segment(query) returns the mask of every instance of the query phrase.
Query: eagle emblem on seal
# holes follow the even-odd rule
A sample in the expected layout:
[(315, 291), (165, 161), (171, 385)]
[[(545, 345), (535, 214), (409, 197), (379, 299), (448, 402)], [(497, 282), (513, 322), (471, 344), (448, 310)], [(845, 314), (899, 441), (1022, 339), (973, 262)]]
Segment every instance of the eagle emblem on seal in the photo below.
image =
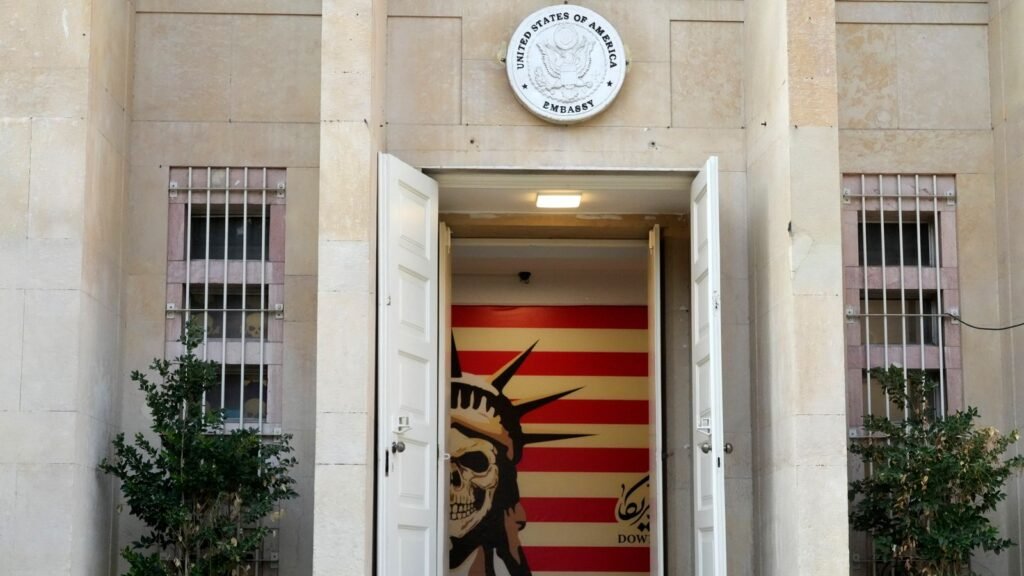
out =
[(578, 30), (574, 24), (563, 24), (551, 30), (542, 38), (536, 44), (541, 56), (541, 65), (533, 68), (532, 79), (537, 89), (550, 98), (563, 103), (574, 103), (590, 96), (598, 89), (599, 80), (604, 73), (602, 60), (593, 58), (594, 40)]

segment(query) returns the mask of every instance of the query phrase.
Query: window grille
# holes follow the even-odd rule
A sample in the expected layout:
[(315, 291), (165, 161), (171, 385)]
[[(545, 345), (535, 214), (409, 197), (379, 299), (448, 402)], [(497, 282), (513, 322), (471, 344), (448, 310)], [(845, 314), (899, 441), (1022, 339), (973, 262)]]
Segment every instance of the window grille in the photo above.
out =
[[(894, 365), (907, 369), (922, 370), (938, 384), (932, 404), (939, 415), (962, 408), (962, 378), (960, 358), (960, 325), (945, 314), (959, 314), (959, 293), (956, 231), (956, 200), (955, 177), (950, 175), (844, 175), (842, 185), (842, 216), (846, 357), (847, 412), (850, 438), (863, 438), (863, 416), (884, 415), (899, 421), (903, 415), (890, 403), (869, 370)], [(880, 574), (882, 569), (873, 560), (873, 549), (865, 534), (851, 533), (852, 574)], [(851, 457), (851, 480), (865, 474), (858, 459)]]
[(224, 410), (229, 429), (242, 426), (253, 427), (265, 434), (279, 434), (281, 421), (284, 261), (285, 169), (234, 167), (178, 167), (170, 169), (168, 225), (166, 356), (172, 357), (183, 351), (178, 341), (189, 318), (203, 327), (206, 337), (197, 353), (218, 364), (219, 386), (206, 393), (205, 406)]

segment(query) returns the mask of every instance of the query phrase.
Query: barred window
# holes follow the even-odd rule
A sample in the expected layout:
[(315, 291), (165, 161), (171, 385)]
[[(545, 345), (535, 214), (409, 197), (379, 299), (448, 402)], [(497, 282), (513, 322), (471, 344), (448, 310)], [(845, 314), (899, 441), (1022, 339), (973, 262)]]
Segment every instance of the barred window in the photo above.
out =
[(889, 403), (876, 401), (881, 389), (867, 375), (871, 369), (894, 365), (931, 372), (938, 384), (935, 406), (940, 413), (961, 407), (960, 326), (944, 315), (958, 310), (959, 299), (956, 239), (956, 197), (954, 176), (933, 175), (845, 175), (843, 182), (843, 249), (845, 302), (847, 317), (847, 378), (851, 434), (856, 435), (863, 416), (883, 407), (889, 416)]
[[(846, 357), (847, 414), (850, 438), (862, 438), (864, 415), (884, 415), (899, 421), (903, 412), (888, 401), (879, 383), (871, 375), (870, 370), (895, 365), (910, 370), (922, 370), (938, 384), (931, 404), (940, 415), (963, 407), (959, 324), (945, 314), (959, 312), (955, 177), (950, 175), (858, 175), (844, 175), (842, 185), (842, 213)], [(851, 532), (851, 557), (854, 574), (882, 574), (882, 566), (873, 561), (873, 548), (866, 534)], [(850, 457), (850, 479), (862, 477), (865, 472), (859, 459)]]
[(180, 337), (189, 318), (203, 327), (206, 337), (198, 352), (202, 357), (218, 364), (219, 386), (208, 392), (204, 403), (211, 408), (224, 410), (228, 427), (255, 427), (263, 434), (279, 434), (281, 421), (284, 263), (284, 238), (286, 174), (285, 169), (236, 167), (177, 167), (170, 169), (168, 222), (167, 305), (166, 355), (171, 358), (181, 352)]

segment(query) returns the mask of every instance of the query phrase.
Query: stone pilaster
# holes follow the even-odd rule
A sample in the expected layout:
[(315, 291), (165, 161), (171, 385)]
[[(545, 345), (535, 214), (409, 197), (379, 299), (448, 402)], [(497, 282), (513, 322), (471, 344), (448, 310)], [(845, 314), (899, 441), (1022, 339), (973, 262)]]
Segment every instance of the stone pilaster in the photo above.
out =
[(755, 485), (757, 572), (767, 575), (843, 574), (849, 570), (847, 547), (845, 402), (839, 192), (835, 16), (835, 1), (760, 0), (746, 3), (747, 162), (750, 210), (749, 229), (753, 334)]

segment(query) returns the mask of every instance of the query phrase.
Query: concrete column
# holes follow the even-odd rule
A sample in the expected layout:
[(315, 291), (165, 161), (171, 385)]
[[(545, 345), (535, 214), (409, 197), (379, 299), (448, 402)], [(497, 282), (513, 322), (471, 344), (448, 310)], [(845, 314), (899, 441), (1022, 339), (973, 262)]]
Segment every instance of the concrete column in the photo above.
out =
[[(989, 44), (995, 183), (995, 216), (997, 223), (997, 247), (999, 271), (999, 316), (1001, 326), (1016, 323), (1024, 316), (1024, 241), (1019, 223), (1024, 214), (1024, 118), (1024, 3), (1020, 0), (1002, 0), (990, 4)], [(1003, 371), (1002, 387), (993, 395), (994, 407), (1003, 409), (989, 419), (1003, 430), (1024, 428), (1024, 333), (1017, 329), (1002, 333)], [(1024, 537), (1024, 523), (1021, 508), (1024, 503), (1024, 477), (1016, 475), (1007, 487), (1006, 516), (998, 518), (1003, 526), (1003, 535), (1019, 543)], [(1024, 548), (1017, 546), (1005, 553), (1010, 574), (1019, 574), (1024, 567)], [(1020, 454), (1023, 450), (1019, 442), (1008, 455)]]
[(0, 191), (0, 312), (4, 320), (0, 333), (0, 470), (0, 551), (5, 573), (21, 575), (103, 574), (110, 571), (112, 556), (113, 483), (96, 469), (118, 427), (120, 284), (127, 113), (129, 47), (133, 7), (128, 0), (61, 0), (48, 2), (0, 2), (5, 17), (0, 29), (0, 174)]
[(765, 575), (802, 575), (843, 574), (849, 570), (847, 537), (845, 401), (837, 106), (835, 0), (759, 0), (746, 2), (747, 162), (750, 210), (749, 219), (754, 396), (754, 467), (756, 523), (756, 572)]
[(386, 5), (385, 0), (324, 0), (322, 22), (321, 112), (318, 274), (314, 552), (313, 575), (369, 575), (372, 564), (373, 490), (373, 412), (374, 408), (376, 175), (377, 154), (383, 147), (383, 94)]

